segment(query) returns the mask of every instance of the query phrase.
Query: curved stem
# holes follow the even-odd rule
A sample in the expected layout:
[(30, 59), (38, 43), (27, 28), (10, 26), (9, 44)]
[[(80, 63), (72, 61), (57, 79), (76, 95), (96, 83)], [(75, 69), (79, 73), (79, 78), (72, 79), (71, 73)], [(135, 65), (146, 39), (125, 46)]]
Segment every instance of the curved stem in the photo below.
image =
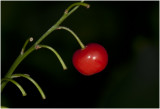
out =
[(85, 47), (85, 46), (79, 38), (72, 30), (68, 28), (63, 26), (60, 26), (56, 29), (63, 29), (71, 33), (75, 38), (83, 50)]
[(31, 36), (30, 38), (26, 40), (23, 46), (21, 51), (21, 55), (23, 55), (26, 47), (28, 43), (28, 42), (32, 42), (33, 40), (33, 38)]
[(65, 13), (67, 13), (71, 10), (70, 9), (76, 6), (81, 6), (79, 5), (84, 6), (88, 8), (90, 7), (90, 5), (86, 3), (80, 2), (76, 2), (78, 3), (75, 3), (69, 6), (65, 11)]
[[(37, 45), (46, 37), (55, 30), (56, 30), (56, 29), (67, 17), (79, 8), (79, 6), (76, 6), (76, 7), (72, 9), (69, 13), (64, 13), (62, 17), (58, 20), (56, 24), (55, 24), (47, 31), (45, 32), (47, 33), (45, 33), (41, 36), (39, 40), (36, 41), (35, 45)], [(83, 2), (83, 1), (82, 0), (82, 2)]]
[(10, 77), (12, 78), (23, 77), (29, 80), (35, 85), (42, 97), (42, 99), (46, 99), (46, 97), (43, 91), (36, 81), (32, 79), (29, 75), (23, 74), (14, 74)]
[(11, 82), (18, 87), (24, 97), (25, 96), (27, 95), (25, 91), (19, 83), (12, 79), (8, 78), (4, 78), (0, 81), (2, 82), (3, 81), (10, 81)]
[[(17, 67), (22, 61), (25, 57), (27, 57), (34, 49), (35, 51), (35, 47), (43, 40), (45, 39), (43, 38), (45, 38), (52, 32), (57, 29), (58, 26), (70, 15), (80, 7), (78, 6), (76, 6), (76, 7), (72, 9), (69, 13), (64, 13), (60, 19), (58, 20), (56, 24), (55, 24), (47, 31), (38, 39), (32, 47), (30, 47), (26, 52), (25, 51), (23, 55), (19, 55), (14, 62), (5, 76), (5, 78), (10, 78), (12, 74)], [(1, 86), (1, 93), (8, 82), (6, 81), (2, 83)], [(80, 1), (83, 2), (83, 1), (84, 0)]]
[[(74, 7), (69, 13), (63, 12), (66, 14), (68, 14), (68, 16), (73, 13), (73, 12), (79, 8), (79, 6)], [(80, 1), (83, 2), (84, 2), (84, 0)]]
[[(27, 50), (23, 55), (20, 54), (16, 59), (14, 62), (5, 76), (5, 78), (10, 78), (12, 74), (19, 64), (28, 56), (31, 52), (35, 50), (35, 47), (33, 46)], [(8, 82), (6, 81), (4, 82), (2, 82), (1, 86), (1, 90), (2, 92), (4, 88)]]
[(50, 50), (56, 55), (60, 62), (64, 70), (67, 70), (67, 68), (64, 62), (61, 57), (56, 50), (49, 46), (45, 45), (37, 45), (41, 48), (46, 48)]

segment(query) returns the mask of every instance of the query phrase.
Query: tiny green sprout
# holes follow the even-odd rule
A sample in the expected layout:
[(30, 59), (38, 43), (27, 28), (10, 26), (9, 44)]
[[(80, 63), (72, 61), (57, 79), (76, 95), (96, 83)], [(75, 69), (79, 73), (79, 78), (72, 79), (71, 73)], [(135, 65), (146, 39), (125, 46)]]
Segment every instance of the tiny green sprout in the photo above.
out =
[(26, 40), (23, 46), (21, 51), (21, 55), (23, 55), (26, 47), (28, 43), (28, 42), (32, 42), (33, 41), (33, 37), (30, 37), (30, 38)]

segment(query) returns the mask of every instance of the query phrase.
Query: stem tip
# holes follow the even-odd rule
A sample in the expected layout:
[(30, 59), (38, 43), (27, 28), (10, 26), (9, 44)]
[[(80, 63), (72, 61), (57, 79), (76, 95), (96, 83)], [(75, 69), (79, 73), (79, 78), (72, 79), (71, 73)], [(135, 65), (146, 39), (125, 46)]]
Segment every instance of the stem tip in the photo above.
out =
[(30, 37), (29, 41), (32, 42), (33, 41), (33, 37)]
[(90, 5), (87, 5), (86, 8), (90, 8)]

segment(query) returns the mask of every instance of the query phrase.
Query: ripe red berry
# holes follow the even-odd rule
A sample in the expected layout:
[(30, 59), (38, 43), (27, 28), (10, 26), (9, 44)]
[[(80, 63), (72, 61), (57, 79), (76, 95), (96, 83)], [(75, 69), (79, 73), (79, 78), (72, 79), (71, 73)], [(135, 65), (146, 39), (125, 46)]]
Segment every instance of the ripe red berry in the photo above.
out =
[(108, 62), (108, 56), (107, 52), (104, 47), (96, 43), (91, 43), (87, 45), (84, 49), (80, 49), (75, 52), (72, 59), (74, 67), (82, 74), (88, 76), (95, 74), (102, 71), (107, 66)]

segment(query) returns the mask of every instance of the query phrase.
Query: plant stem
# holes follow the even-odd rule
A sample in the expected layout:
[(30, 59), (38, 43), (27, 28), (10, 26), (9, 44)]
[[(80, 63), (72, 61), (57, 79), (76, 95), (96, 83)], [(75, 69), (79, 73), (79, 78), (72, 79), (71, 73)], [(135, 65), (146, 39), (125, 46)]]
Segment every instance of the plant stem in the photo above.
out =
[(66, 30), (72, 34), (77, 41), (83, 50), (85, 47), (85, 46), (79, 38), (72, 30), (68, 28), (63, 26), (60, 26), (56, 29), (62, 29)]
[(46, 99), (46, 97), (43, 91), (36, 81), (31, 78), (30, 76), (23, 74), (13, 74), (11, 78), (22, 77), (23, 77), (31, 81), (36, 87), (40, 93), (42, 97), (42, 99)]
[(65, 13), (67, 13), (71, 10), (70, 9), (77, 5), (81, 5), (86, 7), (89, 8), (91, 6), (89, 4), (81, 2), (77, 2), (79, 3), (75, 3), (69, 6), (65, 11)]
[(46, 48), (50, 50), (56, 55), (60, 62), (64, 70), (67, 70), (67, 68), (63, 60), (56, 50), (49, 46), (45, 45), (39, 45), (40, 48)]
[(21, 51), (21, 55), (23, 55), (23, 54), (28, 43), (28, 42), (32, 42), (33, 40), (33, 38), (31, 36), (30, 38), (26, 40), (23, 46)]
[(25, 91), (19, 83), (12, 79), (8, 78), (4, 78), (0, 81), (10, 81), (11, 82), (18, 87), (24, 97), (25, 96), (27, 95)]
[[(70, 15), (77, 9), (78, 9), (79, 6), (76, 6), (76, 7), (72, 9), (69, 13), (64, 13), (60, 19), (58, 20), (56, 24), (52, 26), (49, 30), (40, 37), (39, 40), (37, 40), (33, 46), (31, 46), (26, 52), (25, 51), (23, 55), (20, 54), (16, 59), (12, 65), (7, 73), (6, 72), (5, 78), (10, 78), (13, 72), (14, 72), (17, 67), (23, 60), (24, 59), (33, 51), (34, 51), (36, 46), (45, 38), (52, 32), (57, 29), (58, 26)], [(5, 81), (1, 83), (1, 92), (2, 92), (4, 88), (8, 82), (9, 81)]]
[[(56, 30), (56, 29), (68, 16), (78, 9), (81, 4), (76, 4), (79, 5), (74, 8), (68, 13), (66, 13), (64, 12), (63, 16), (58, 20), (56, 24), (52, 26), (49, 30), (40, 37), (40, 39), (36, 41), (35, 45), (37, 45), (46, 37), (52, 32), (55, 30)], [(82, 0), (81, 3), (83, 2)], [(69, 5), (69, 7), (70, 7), (70, 6)]]
[(59, 19), (57, 23), (50, 28), (47, 32), (42, 35), (40, 39), (36, 41), (35, 45), (37, 45), (46, 37), (52, 32), (55, 30), (56, 30), (56, 28), (69, 16), (67, 14), (63, 14), (63, 16)]
[[(33, 46), (27, 50), (23, 55), (20, 54), (16, 59), (9, 70), (5, 76), (5, 78), (10, 78), (12, 74), (17, 67), (22, 61), (24, 59), (33, 51), (35, 50), (35, 47)], [(3, 81), (5, 82), (2, 82), (1, 87), (1, 93), (8, 82), (7, 81)]]

